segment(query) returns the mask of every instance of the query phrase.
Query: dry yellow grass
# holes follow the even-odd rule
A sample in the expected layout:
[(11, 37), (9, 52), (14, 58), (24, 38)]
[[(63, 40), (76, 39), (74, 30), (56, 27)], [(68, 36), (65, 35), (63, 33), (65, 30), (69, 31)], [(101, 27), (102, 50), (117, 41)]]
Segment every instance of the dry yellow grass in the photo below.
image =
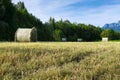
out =
[(41, 42), (35, 43), (12, 43), (7, 42), (3, 43), (0, 43), (0, 80), (119, 80), (120, 78), (120, 43), (118, 42), (109, 42), (105, 43), (99, 42), (86, 42), (82, 43), (76, 42)]

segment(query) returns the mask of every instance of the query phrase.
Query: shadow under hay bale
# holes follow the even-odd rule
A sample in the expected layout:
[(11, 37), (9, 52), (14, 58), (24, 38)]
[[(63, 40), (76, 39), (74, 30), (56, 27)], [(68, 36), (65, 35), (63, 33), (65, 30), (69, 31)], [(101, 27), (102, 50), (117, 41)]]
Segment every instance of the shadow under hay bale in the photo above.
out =
[(37, 30), (34, 26), (33, 28), (18, 28), (15, 34), (15, 41), (18, 42), (36, 42), (37, 40)]

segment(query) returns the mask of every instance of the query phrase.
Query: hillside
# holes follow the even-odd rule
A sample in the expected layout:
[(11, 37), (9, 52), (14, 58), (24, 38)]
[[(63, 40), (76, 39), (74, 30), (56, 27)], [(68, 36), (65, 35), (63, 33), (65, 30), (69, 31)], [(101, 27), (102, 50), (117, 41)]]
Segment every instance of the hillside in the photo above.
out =
[(119, 21), (116, 23), (105, 24), (103, 27), (105, 29), (112, 29), (118, 32), (120, 32), (120, 21)]
[(118, 42), (110, 42), (106, 43), (98, 42), (94, 43), (90, 42), (86, 43), (73, 43), (69, 42), (67, 43), (57, 42), (59, 43), (51, 42), (52, 43), (47, 42), (44, 42), (40, 43), (0, 43), (0, 80), (119, 80), (120, 78), (120, 63), (119, 65), (120, 59), (120, 43)]

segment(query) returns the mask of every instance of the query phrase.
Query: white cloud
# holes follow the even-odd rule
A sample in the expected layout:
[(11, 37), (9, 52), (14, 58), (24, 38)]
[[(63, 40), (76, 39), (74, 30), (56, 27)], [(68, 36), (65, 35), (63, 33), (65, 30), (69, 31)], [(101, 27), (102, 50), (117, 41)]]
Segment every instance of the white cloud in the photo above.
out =
[[(21, 0), (19, 1), (23, 1), (24, 2), (26, 7), (30, 13), (31, 13), (42, 20), (43, 21), (47, 21), (48, 20), (50, 16), (54, 16), (53, 17), (58, 15), (52, 15), (55, 14), (55, 11), (60, 9), (61, 7), (72, 4), (77, 2), (86, 1), (84, 0)], [(13, 3), (17, 3), (19, 0), (13, 0), (12, 1)]]
[(116, 21), (120, 20), (120, 13), (119, 15), (120, 11), (119, 8), (120, 10), (120, 5), (109, 5), (105, 6), (102, 6), (98, 8), (91, 9), (82, 13), (85, 15), (82, 16), (82, 20), (79, 20), (85, 22), (83, 23), (88, 23), (96, 25), (102, 26), (107, 23), (118, 22)]
[[(117, 5), (113, 4), (115, 5), (105, 5), (97, 7), (91, 8), (88, 7), (88, 6), (84, 8), (82, 7), (80, 7), (76, 9), (67, 10), (66, 11), (65, 6), (79, 2), (83, 2), (88, 0), (22, 0), (20, 1), (23, 1), (24, 2), (26, 7), (30, 13), (31, 13), (37, 17), (41, 19), (39, 20), (46, 21), (48, 20), (50, 16), (55, 18), (57, 20), (61, 20), (59, 19), (63, 18), (63, 20), (67, 19), (73, 22), (81, 23), (92, 24), (98, 26), (102, 26), (106, 23), (117, 22), (119, 19), (120, 21), (120, 12), (119, 8), (120, 10), (120, 6), (119, 4)], [(11, 0), (15, 3), (17, 3), (19, 0)], [(89, 0), (90, 1), (95, 1), (93, 0)], [(119, 0), (115, 0), (116, 2)]]

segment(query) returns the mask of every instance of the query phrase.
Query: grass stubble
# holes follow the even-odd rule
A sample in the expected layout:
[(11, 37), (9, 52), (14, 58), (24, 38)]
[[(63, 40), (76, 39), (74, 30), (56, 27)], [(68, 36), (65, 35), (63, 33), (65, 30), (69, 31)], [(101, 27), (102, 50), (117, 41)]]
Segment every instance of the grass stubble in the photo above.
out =
[(120, 80), (120, 43), (118, 42), (105, 42), (107, 43), (101, 42), (54, 42), (45, 42), (39, 43), (41, 42), (33, 43), (15, 43), (5, 42), (1, 43), (0, 44), (0, 80)]

